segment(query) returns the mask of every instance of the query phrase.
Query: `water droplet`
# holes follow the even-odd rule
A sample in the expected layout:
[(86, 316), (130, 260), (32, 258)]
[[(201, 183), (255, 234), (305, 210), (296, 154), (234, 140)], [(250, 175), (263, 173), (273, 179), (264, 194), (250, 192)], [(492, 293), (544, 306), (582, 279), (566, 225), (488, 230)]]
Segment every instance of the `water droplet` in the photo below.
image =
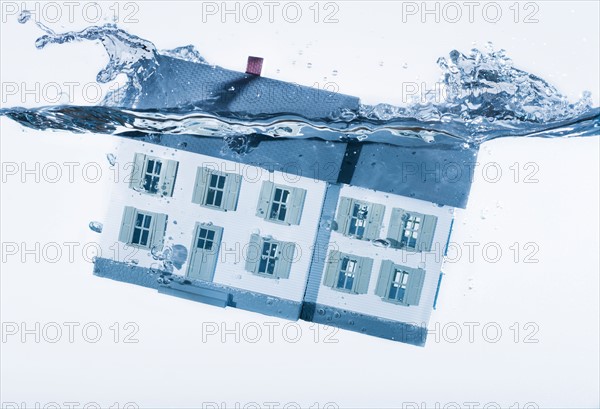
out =
[(235, 91), (235, 87), (234, 86), (230, 86), (228, 89), (228, 91)]
[(325, 314), (325, 310), (323, 308), (319, 308), (317, 311), (317, 312), (319, 315), (323, 315)]
[(93, 231), (99, 233), (101, 233), (103, 229), (103, 224), (99, 222), (95, 221), (91, 221), (89, 224), (89, 228)]
[(186, 148), (188, 146), (187, 142), (181, 141), (183, 142), (179, 142), (177, 145), (178, 148)]
[(408, 68), (408, 64), (406, 63), (405, 62), (402, 66), (403, 69), (407, 69)]
[(341, 314), (340, 313), (336, 311), (334, 314), (334, 318), (335, 318), (337, 319), (341, 317)]
[(350, 325), (354, 325), (354, 321), (353, 320), (349, 320), (348, 323)]
[(18, 19), (18, 23), (23, 24), (30, 20), (31, 16), (31, 12), (28, 10), (24, 10), (19, 14)]
[(108, 161), (111, 166), (114, 166), (116, 162), (116, 156), (114, 154), (110, 153), (106, 155), (106, 157)]

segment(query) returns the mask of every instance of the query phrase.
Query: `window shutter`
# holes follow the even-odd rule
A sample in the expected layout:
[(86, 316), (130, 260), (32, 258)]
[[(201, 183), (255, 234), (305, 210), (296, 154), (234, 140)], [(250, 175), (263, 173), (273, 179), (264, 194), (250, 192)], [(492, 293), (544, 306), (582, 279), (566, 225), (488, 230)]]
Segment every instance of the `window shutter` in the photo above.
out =
[(402, 208), (393, 208), (387, 234), (387, 238), (390, 242), (392, 247), (398, 248), (400, 243), (401, 236), (403, 232), (403, 227), (404, 223), (403, 219), (405, 212)]
[(423, 221), (421, 225), (418, 239), (417, 248), (420, 251), (431, 251), (433, 239), (437, 222), (437, 216), (425, 215), (423, 217)]
[(350, 213), (352, 206), (353, 200), (349, 198), (345, 197), (341, 197), (340, 200), (336, 216), (337, 231), (345, 235), (347, 234), (348, 230), (348, 225), (350, 218)]
[(241, 175), (231, 173), (227, 173), (226, 176), (225, 190), (225, 194), (223, 208), (224, 210), (228, 210), (235, 211), (237, 207), (238, 200), (241, 183), (242, 179)]
[(405, 303), (409, 305), (418, 305), (420, 298), (424, 281), (425, 271), (421, 269), (406, 269), (409, 273), (409, 277), (407, 287), (407, 291), (405, 297)]
[(334, 287), (337, 277), (339, 273), (339, 264), (341, 256), (340, 252), (336, 250), (332, 250), (329, 254), (329, 257), (325, 265), (324, 277), (323, 281), (323, 285), (329, 287)]
[(269, 181), (264, 181), (262, 185), (261, 191), (257, 207), (256, 216), (265, 219), (267, 218), (271, 201), (274, 184)]
[(152, 231), (151, 244), (150, 249), (155, 248), (161, 251), (163, 246), (167, 220), (167, 215), (160, 213), (152, 213)]
[(371, 209), (368, 215), (368, 221), (364, 236), (365, 239), (374, 240), (379, 238), (379, 234), (385, 210), (385, 206), (383, 205), (374, 203), (370, 205)]
[(290, 224), (299, 225), (305, 200), (306, 190), (301, 188), (292, 188), (289, 202), (288, 210), (286, 216), (286, 222)]
[(291, 242), (279, 242), (278, 259), (275, 268), (275, 275), (276, 277), (285, 279), (289, 278), (291, 267), (293, 263), (295, 252), (295, 244)]
[(165, 166), (164, 172), (162, 176), (163, 183), (162, 185), (163, 195), (168, 196), (172, 196), (173, 194), (176, 176), (178, 168), (178, 162), (171, 160), (167, 160)]
[(197, 204), (204, 205), (207, 187), (209, 180), (209, 176), (210, 172), (207, 168), (203, 167), (198, 167), (197, 171), (192, 200), (192, 202)]
[(139, 153), (135, 153), (132, 165), (132, 169), (129, 184), (130, 188), (137, 189), (142, 185), (146, 155)]
[(354, 291), (359, 294), (365, 294), (368, 292), (368, 288), (370, 280), (373, 261), (373, 259), (366, 257), (358, 257), (358, 275)]
[(125, 205), (123, 213), (122, 221), (119, 234), (119, 241), (125, 243), (131, 243), (132, 231), (133, 225), (136, 214), (136, 210), (134, 207), (126, 206)]
[(262, 238), (256, 234), (252, 234), (247, 248), (245, 264), (245, 270), (249, 272), (256, 273), (260, 259), (261, 254), (262, 250)]
[(389, 260), (383, 260), (381, 264), (380, 271), (375, 290), (375, 294), (383, 298), (387, 298), (390, 284), (394, 273), (395, 267), (393, 262)]

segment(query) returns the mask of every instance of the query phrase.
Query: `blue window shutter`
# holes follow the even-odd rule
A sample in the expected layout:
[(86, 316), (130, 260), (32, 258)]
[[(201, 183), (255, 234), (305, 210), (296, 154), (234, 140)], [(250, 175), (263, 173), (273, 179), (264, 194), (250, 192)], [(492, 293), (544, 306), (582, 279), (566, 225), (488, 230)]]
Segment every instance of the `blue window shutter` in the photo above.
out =
[(345, 197), (341, 197), (339, 203), (338, 209), (336, 215), (337, 231), (345, 235), (347, 235), (350, 216), (353, 200), (349, 198)]
[(339, 273), (339, 265), (342, 253), (336, 250), (332, 250), (329, 254), (328, 260), (325, 264), (324, 276), (323, 281), (323, 285), (329, 287), (334, 287), (337, 277)]
[(238, 200), (241, 183), (242, 179), (241, 175), (231, 173), (227, 173), (226, 176), (225, 190), (225, 194), (223, 206), (223, 209), (229, 211), (235, 211), (237, 207)]
[(272, 196), (274, 185), (271, 181), (264, 181), (261, 190), (260, 195), (257, 206), (256, 216), (265, 219), (267, 218), (269, 213)]
[(288, 201), (288, 210), (286, 216), (286, 221), (288, 224), (299, 225), (305, 200), (306, 190), (301, 188), (291, 188), (290, 198)]
[(355, 284), (354, 292), (358, 294), (365, 294), (368, 292), (368, 288), (370, 280), (373, 261), (373, 259), (366, 257), (358, 257), (358, 275)]
[(252, 234), (247, 248), (245, 264), (245, 270), (249, 272), (256, 273), (257, 271), (261, 255), (262, 247), (262, 238), (256, 234)]
[(290, 273), (294, 258), (295, 254), (295, 244), (291, 242), (280, 242), (278, 248), (278, 259), (276, 263), (275, 270), (275, 276), (279, 278), (285, 279), (289, 278)]
[(207, 168), (203, 167), (198, 167), (196, 177), (193, 194), (192, 202), (197, 204), (204, 205), (206, 192), (209, 179), (210, 172)]
[(409, 305), (418, 305), (420, 299), (425, 275), (425, 271), (421, 269), (404, 269), (409, 272), (409, 276), (408, 280), (406, 293), (405, 298), (405, 303)]
[(379, 238), (379, 234), (385, 210), (385, 206), (383, 205), (374, 203), (370, 205), (370, 210), (367, 216), (368, 220), (367, 224), (363, 238), (365, 239), (374, 240)]
[(130, 177), (129, 184), (130, 188), (137, 189), (141, 186), (143, 181), (143, 177), (145, 170), (146, 155), (139, 153), (135, 153), (132, 165), (132, 169)]
[(389, 260), (383, 260), (381, 264), (380, 271), (375, 290), (375, 294), (383, 298), (387, 298), (389, 289), (391, 282), (395, 269), (394, 263)]
[(169, 196), (169, 197), (173, 195), (174, 188), (178, 167), (178, 162), (171, 160), (167, 160), (164, 169), (162, 170), (163, 174), (162, 178), (163, 182), (162, 187), (164, 197), (165, 196)]
[(405, 212), (403, 209), (393, 207), (387, 234), (387, 239), (391, 244), (391, 246), (395, 248), (399, 248), (400, 244), (401, 237), (403, 233), (403, 229), (404, 223), (403, 219)]
[(136, 213), (136, 209), (134, 207), (126, 206), (125, 205), (123, 213), (122, 221), (119, 234), (119, 241), (125, 243), (131, 243), (132, 231), (135, 217)]
[(162, 250), (164, 241), (164, 237), (166, 229), (167, 218), (167, 214), (157, 213), (152, 213), (152, 232), (150, 249), (155, 248), (158, 250)]
[(425, 215), (424, 214), (422, 223), (420, 228), (417, 245), (417, 249), (420, 251), (431, 251), (433, 239), (437, 222), (437, 216)]

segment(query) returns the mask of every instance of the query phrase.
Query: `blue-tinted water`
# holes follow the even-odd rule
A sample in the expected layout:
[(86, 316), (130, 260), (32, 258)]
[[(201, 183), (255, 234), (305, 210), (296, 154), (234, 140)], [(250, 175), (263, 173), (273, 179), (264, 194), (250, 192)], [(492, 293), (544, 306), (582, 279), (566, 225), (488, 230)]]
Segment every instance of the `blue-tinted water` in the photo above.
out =
[[(56, 33), (37, 22), (45, 34), (36, 41), (36, 47), (41, 49), (49, 45), (85, 40), (100, 41), (109, 55), (109, 63), (97, 75), (98, 83), (108, 83), (121, 74), (126, 74), (127, 84), (107, 95), (100, 106), (76, 106), (62, 105), (28, 109), (19, 107), (0, 110), (0, 115), (4, 115), (30, 128), (117, 134), (187, 134), (227, 138), (245, 135), (295, 138), (310, 137), (337, 140), (341, 137), (379, 143), (401, 144), (409, 138), (419, 138), (431, 143), (449, 143), (465, 149), (476, 149), (481, 142), (500, 137), (569, 137), (598, 135), (600, 131), (600, 108), (591, 106), (591, 95), (587, 91), (581, 100), (571, 103), (554, 87), (541, 78), (516, 68), (503, 50), (496, 51), (490, 46), (483, 50), (474, 49), (465, 54), (455, 50), (437, 62), (442, 72), (446, 96), (441, 102), (436, 94), (427, 95), (425, 100), (400, 107), (386, 104), (360, 105), (353, 109), (336, 110), (317, 118), (308, 118), (293, 112), (279, 112), (260, 115), (214, 109), (214, 97), (203, 100), (178, 100), (176, 104), (139, 109), (140, 101), (152, 101), (152, 92), (163, 92), (171, 85), (167, 78), (160, 78), (158, 69), (168, 69), (167, 65), (185, 61), (208, 66), (206, 60), (191, 45), (159, 52), (153, 43), (129, 33), (112, 24), (90, 27), (78, 32)], [(24, 24), (30, 18), (25, 11), (18, 19)], [(184, 90), (167, 89), (172, 95)]]

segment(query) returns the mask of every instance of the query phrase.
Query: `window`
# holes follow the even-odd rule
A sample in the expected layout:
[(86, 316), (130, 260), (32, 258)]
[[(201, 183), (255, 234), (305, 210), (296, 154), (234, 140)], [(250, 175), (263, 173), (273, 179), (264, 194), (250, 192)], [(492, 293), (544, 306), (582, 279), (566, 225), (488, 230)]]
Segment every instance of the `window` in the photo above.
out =
[(306, 193), (306, 189), (292, 187), (281, 185), (277, 185), (269, 181), (265, 181), (262, 186), (256, 213), (257, 216), (266, 220), (291, 225), (296, 225), (300, 224)]
[(204, 250), (212, 250), (215, 234), (214, 230), (210, 230), (205, 228), (201, 228), (198, 230), (198, 234), (196, 248)]
[(324, 286), (330, 287), (335, 290), (359, 294), (367, 294), (371, 273), (373, 260), (370, 258), (346, 254), (335, 250), (330, 252), (325, 268), (323, 283)]
[(143, 191), (149, 194), (167, 196), (172, 196), (178, 167), (178, 161), (167, 160), (146, 155), (139, 153), (135, 153), (130, 182), (130, 187), (135, 190)]
[(343, 257), (337, 283), (337, 288), (341, 289), (352, 290), (356, 271), (357, 264), (357, 260), (352, 260), (347, 257)]
[(133, 229), (133, 235), (131, 240), (131, 244), (137, 244), (141, 246), (147, 247), (149, 241), (151, 221), (152, 221), (152, 215), (138, 212), (136, 218)]
[(162, 163), (160, 160), (154, 159), (150, 159), (146, 161), (146, 166), (144, 178), (143, 183), (143, 188), (149, 193), (157, 193), (159, 185)]
[(392, 275), (392, 280), (388, 297), (391, 300), (397, 301), (401, 303), (404, 301), (404, 296), (406, 291), (408, 280), (409, 273), (403, 270), (395, 269)]
[(202, 223), (196, 223), (190, 254), (190, 261), (188, 266), (187, 275), (190, 278), (212, 282), (216, 268), (221, 240), (223, 232), (223, 228), (215, 225)]
[(376, 287), (375, 294), (379, 296), (385, 301), (402, 305), (418, 305), (421, 295), (425, 274), (425, 270), (411, 268), (398, 265), (389, 260), (383, 260), (381, 266), (379, 275)]
[(345, 197), (341, 197), (336, 215), (336, 230), (347, 236), (365, 240), (375, 240), (379, 238), (379, 234), (385, 210), (385, 206), (379, 204), (361, 201)]
[(159, 250), (162, 249), (167, 219), (167, 215), (137, 209), (133, 207), (125, 206), (119, 236), (119, 241), (123, 242), (129, 245), (137, 247), (150, 249), (155, 248)]
[(419, 232), (419, 228), (421, 224), (422, 219), (420, 215), (412, 214), (413, 215), (408, 214), (405, 218), (403, 232), (400, 239), (400, 247), (416, 248)]
[(387, 236), (392, 248), (415, 250), (416, 251), (431, 251), (437, 220), (437, 216), (425, 215), (414, 212), (409, 212), (399, 208), (393, 208)]
[(289, 278), (291, 267), (294, 261), (295, 251), (295, 244), (291, 242), (284, 242), (268, 237), (262, 237), (256, 234), (252, 234), (247, 248), (245, 270), (263, 277), (276, 278)]
[(273, 200), (271, 206), (271, 210), (269, 215), (269, 219), (273, 220), (284, 221), (286, 220), (287, 206), (288, 199), (291, 191), (277, 187), (274, 190)]
[(268, 274), (273, 275), (277, 258), (277, 252), (278, 244), (274, 242), (264, 241), (262, 248), (261, 258), (259, 262), (258, 273), (261, 274)]
[(206, 201), (205, 205), (210, 206), (221, 207), (223, 198), (226, 179), (226, 176), (224, 175), (211, 174), (207, 192)]
[(369, 211), (369, 205), (358, 202), (353, 202), (352, 209), (348, 234), (355, 236), (363, 237), (365, 232), (365, 228), (367, 223), (367, 218)]
[(241, 176), (237, 174), (224, 172), (206, 167), (198, 167), (193, 195), (192, 202), (206, 207), (224, 211), (235, 211), (237, 207), (238, 198), (241, 185)]

